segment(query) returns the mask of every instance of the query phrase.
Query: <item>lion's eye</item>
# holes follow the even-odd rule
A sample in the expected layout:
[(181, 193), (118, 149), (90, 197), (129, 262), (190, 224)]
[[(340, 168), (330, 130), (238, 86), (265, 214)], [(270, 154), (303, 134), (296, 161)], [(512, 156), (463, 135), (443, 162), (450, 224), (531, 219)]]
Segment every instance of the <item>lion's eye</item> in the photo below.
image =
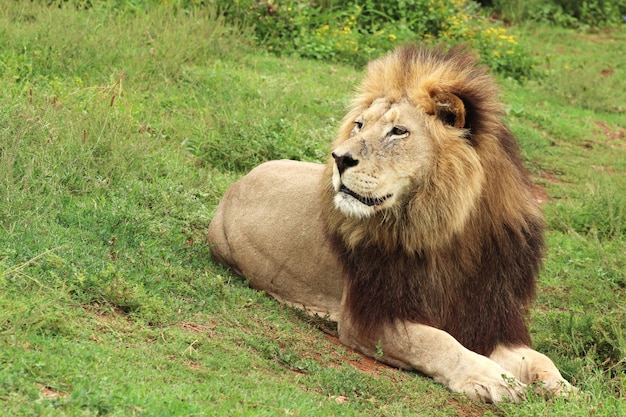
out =
[(394, 126), (391, 131), (391, 135), (396, 136), (402, 136), (407, 134), (408, 132), (408, 131), (405, 127), (401, 126)]
[(363, 122), (362, 122), (358, 120), (354, 122), (355, 126), (355, 128), (357, 131), (362, 129), (363, 125)]

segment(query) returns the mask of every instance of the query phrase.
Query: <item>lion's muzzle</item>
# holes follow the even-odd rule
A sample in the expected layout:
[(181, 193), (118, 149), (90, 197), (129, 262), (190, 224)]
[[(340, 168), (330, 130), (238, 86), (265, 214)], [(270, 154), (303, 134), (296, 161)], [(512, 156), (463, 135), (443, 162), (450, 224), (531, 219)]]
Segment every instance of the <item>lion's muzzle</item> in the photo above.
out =
[(350, 188), (351, 181), (347, 181), (348, 186), (344, 181), (346, 181), (345, 175), (354, 180), (354, 173), (346, 172), (351, 168), (356, 167), (360, 161), (352, 156), (351, 152), (340, 153), (336, 151), (331, 154), (334, 159), (333, 174), (332, 179), (333, 183), (333, 187), (337, 193), (334, 200), (336, 207), (349, 216), (361, 218), (371, 216), (377, 208), (391, 197), (393, 194), (378, 194), (368, 189), (366, 193), (360, 194), (365, 190), (357, 188), (358, 192)]

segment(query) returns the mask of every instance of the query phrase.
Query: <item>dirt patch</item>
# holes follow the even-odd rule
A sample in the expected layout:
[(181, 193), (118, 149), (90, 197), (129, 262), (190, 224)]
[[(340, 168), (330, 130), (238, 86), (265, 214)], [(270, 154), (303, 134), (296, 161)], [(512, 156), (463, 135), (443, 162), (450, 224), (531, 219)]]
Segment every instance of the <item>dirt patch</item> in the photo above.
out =
[(357, 355), (359, 359), (355, 359), (352, 357), (346, 357), (336, 353), (339, 361), (349, 364), (360, 371), (370, 374), (380, 375), (381, 370), (398, 370), (394, 368), (382, 363), (359, 352), (351, 349), (342, 344), (336, 336), (328, 334), (325, 334), (326, 339), (330, 342), (338, 346), (341, 346), (350, 351), (351, 356)]
[(176, 326), (195, 333), (207, 333), (211, 337), (215, 337), (214, 326), (210, 326), (184, 321), (176, 323)]
[[(626, 148), (626, 129), (619, 127), (614, 128), (608, 124), (602, 121), (594, 120), (593, 123), (601, 129), (602, 135), (608, 140), (601, 142), (601, 144), (612, 148), (616, 147), (621, 148)], [(590, 141), (596, 143), (598, 142), (592, 141)]]
[(539, 204), (543, 204), (553, 199), (548, 193), (546, 189), (545, 184), (561, 184), (566, 182), (566, 181), (559, 179), (555, 173), (548, 171), (541, 171), (541, 174), (532, 178), (533, 182), (531, 191), (534, 197)]
[(556, 173), (548, 170), (544, 170), (539, 177), (542, 180), (548, 183), (553, 184), (562, 184), (567, 182), (557, 177), (560, 175)]
[(544, 186), (534, 183), (532, 186), (532, 193), (535, 199), (539, 204), (543, 204), (550, 200), (550, 197), (547, 192)]
[(614, 74), (614, 69), (612, 68), (606, 68), (601, 71), (601, 75), (606, 77)]
[(181, 361), (181, 363), (189, 368), (189, 369), (194, 370), (202, 370), (203, 368), (202, 366), (194, 362), (190, 361)]
[(36, 387), (37, 386), (40, 391), (40, 396), (46, 399), (55, 399), (64, 398), (68, 397), (68, 394), (64, 392), (54, 389), (44, 384), (39, 383), (35, 383)]
[[(462, 401), (452, 398), (447, 402), (457, 411), (457, 415), (467, 417), (481, 417), (485, 415), (486, 411), (494, 412), (495, 411), (493, 407), (485, 404), (481, 404), (474, 402), (470, 400)], [(497, 413), (495, 415), (501, 415), (503, 414)]]

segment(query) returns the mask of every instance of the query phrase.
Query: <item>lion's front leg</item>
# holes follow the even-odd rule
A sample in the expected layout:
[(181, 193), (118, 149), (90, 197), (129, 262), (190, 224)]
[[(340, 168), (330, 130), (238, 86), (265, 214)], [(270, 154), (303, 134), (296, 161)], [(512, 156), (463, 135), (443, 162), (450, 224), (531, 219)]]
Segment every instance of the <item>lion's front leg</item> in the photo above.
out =
[(464, 393), (471, 397), (481, 399), (487, 402), (498, 402), (506, 399), (517, 402), (522, 398), (524, 385), (512, 374), (490, 359), (471, 351), (464, 347), (448, 333), (426, 325), (404, 322), (398, 322), (393, 326), (384, 329), (377, 340), (365, 339), (358, 334), (348, 320), (342, 319), (339, 324), (339, 335), (341, 342), (374, 358), (390, 365), (419, 371), (431, 377), (436, 381), (449, 387), (452, 391)]
[(546, 356), (526, 346), (517, 346), (513, 347), (509, 346), (499, 345), (490, 356), (492, 360), (499, 364), (505, 369), (514, 375), (525, 384), (542, 383), (544, 389), (553, 394), (562, 395), (568, 395), (577, 391), (573, 386), (562, 377), (559, 371), (551, 360)]

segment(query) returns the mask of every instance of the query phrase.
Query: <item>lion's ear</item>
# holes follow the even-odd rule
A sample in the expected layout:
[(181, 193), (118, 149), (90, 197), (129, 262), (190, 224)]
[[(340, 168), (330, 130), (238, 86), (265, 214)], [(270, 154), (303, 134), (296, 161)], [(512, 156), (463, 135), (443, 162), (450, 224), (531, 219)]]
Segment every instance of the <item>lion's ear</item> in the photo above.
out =
[(463, 101), (457, 96), (451, 93), (441, 92), (434, 95), (433, 98), (435, 105), (437, 117), (447, 124), (456, 128), (461, 128), (465, 127), (465, 122), (466, 110)]

